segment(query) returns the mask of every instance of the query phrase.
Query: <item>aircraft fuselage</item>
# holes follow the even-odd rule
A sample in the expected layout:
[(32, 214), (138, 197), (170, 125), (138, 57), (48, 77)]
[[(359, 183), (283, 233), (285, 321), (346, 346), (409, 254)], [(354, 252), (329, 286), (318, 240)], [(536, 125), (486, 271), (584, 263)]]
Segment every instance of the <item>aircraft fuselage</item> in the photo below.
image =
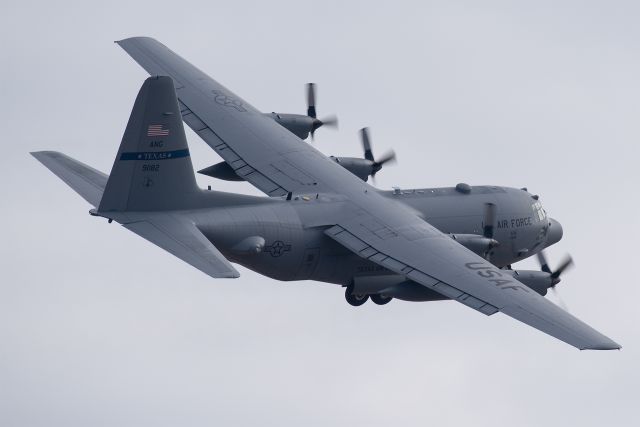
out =
[[(194, 220), (205, 235), (228, 259), (266, 276), (279, 280), (313, 280), (345, 285), (351, 282), (355, 277), (385, 275), (391, 274), (388, 270), (349, 251), (324, 234), (324, 230), (333, 224), (323, 222), (327, 212), (336, 209), (343, 209), (342, 201), (320, 194), (293, 197), (289, 200), (276, 199), (272, 203), (198, 211)], [(441, 188), (382, 192), (383, 195), (413, 209), (427, 221), (445, 234), (483, 235), (483, 208), (488, 202), (497, 206), (497, 219), (493, 237), (500, 245), (491, 250), (490, 257), (492, 263), (501, 267), (517, 262), (560, 240), (562, 232), (559, 223), (547, 217), (538, 200), (525, 190), (491, 186), (477, 186), (466, 195), (455, 188)], [(246, 242), (252, 242), (264, 239), (263, 245), (256, 250), (252, 245), (248, 250)]]

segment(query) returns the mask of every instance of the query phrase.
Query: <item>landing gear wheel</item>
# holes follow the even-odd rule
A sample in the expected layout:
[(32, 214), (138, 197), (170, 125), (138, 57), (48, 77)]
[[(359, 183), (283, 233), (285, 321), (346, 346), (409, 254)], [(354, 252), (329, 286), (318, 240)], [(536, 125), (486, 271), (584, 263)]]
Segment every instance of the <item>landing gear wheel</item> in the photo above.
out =
[(378, 305), (384, 305), (390, 302), (392, 298), (384, 295), (378, 294), (372, 294), (370, 297), (373, 302)]
[(345, 298), (348, 303), (353, 306), (359, 306), (365, 303), (369, 299), (369, 295), (365, 294), (353, 294), (353, 285), (349, 285), (346, 289), (345, 294)]

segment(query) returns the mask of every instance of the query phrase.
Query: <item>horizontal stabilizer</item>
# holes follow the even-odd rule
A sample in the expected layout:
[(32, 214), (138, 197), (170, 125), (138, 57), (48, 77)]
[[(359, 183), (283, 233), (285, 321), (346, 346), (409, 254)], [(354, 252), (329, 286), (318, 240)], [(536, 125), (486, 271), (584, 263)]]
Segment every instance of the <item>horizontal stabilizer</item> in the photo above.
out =
[(40, 151), (29, 153), (33, 156), (86, 200), (95, 207), (98, 207), (107, 182), (108, 176), (102, 172), (95, 169), (59, 152), (51, 151)]
[(169, 214), (160, 214), (156, 215), (149, 215), (139, 221), (121, 223), (126, 228), (165, 250), (210, 276), (216, 278), (238, 278), (240, 274), (219, 251), (201, 232), (194, 223), (185, 218)]

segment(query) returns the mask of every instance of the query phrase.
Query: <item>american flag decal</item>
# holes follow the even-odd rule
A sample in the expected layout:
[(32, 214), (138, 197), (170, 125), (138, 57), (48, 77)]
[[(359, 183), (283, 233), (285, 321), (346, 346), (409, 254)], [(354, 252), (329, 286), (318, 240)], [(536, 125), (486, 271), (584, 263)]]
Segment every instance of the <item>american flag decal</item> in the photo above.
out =
[(147, 135), (148, 137), (167, 136), (169, 135), (169, 129), (166, 125), (162, 124), (151, 124), (148, 126)]

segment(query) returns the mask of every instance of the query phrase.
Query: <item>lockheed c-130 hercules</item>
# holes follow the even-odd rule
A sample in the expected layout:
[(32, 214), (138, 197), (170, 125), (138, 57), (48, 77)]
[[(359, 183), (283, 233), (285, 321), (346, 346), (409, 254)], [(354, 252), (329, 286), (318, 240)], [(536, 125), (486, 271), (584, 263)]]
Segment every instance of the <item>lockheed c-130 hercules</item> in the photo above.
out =
[[(370, 299), (381, 306), (394, 298), (409, 301), (455, 300), (488, 316), (501, 312), (580, 349), (620, 349), (618, 344), (543, 297), (559, 282), (561, 273), (571, 264), (570, 258), (553, 272), (543, 257), (543, 249), (558, 242), (563, 235), (560, 223), (548, 217), (538, 198), (524, 189), (460, 184), (452, 188), (382, 191), (366, 183), (394, 154), (375, 161), (366, 129), (362, 133), (365, 155), (364, 159), (328, 157), (301, 140), (324, 124), (335, 124), (335, 118), (318, 120), (315, 113), (315, 88), (310, 85), (308, 115), (264, 114), (154, 39), (135, 37), (116, 42), (151, 75), (141, 87), (109, 176), (59, 152), (42, 151), (31, 154), (95, 207), (89, 213), (116, 222), (214, 278), (239, 278), (231, 261), (279, 281), (314, 280), (342, 285), (349, 304), (360, 305)], [(200, 189), (196, 183), (183, 126), (183, 121), (225, 160), (201, 172), (212, 176), (249, 182), (269, 197), (259, 197)], [(511, 265), (536, 254), (541, 262), (541, 271), (513, 270)]]

